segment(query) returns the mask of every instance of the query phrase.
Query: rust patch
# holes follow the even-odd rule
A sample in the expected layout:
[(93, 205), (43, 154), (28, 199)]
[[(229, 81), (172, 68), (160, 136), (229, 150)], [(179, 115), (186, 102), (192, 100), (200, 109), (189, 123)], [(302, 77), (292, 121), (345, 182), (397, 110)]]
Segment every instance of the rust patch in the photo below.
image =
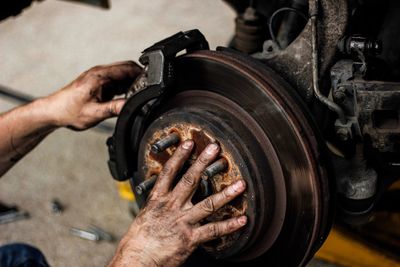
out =
[(193, 153), (196, 157), (204, 150), (207, 145), (216, 141), (217, 140), (213, 139), (205, 134), (204, 131), (194, 130), (196, 129), (191, 129), (190, 132), (192, 139), (195, 143), (194, 153)]
[[(150, 178), (153, 174), (159, 173), (165, 163), (172, 155), (176, 149), (177, 145), (172, 146), (168, 148), (163, 152), (157, 154), (151, 152), (150, 148), (153, 143), (163, 138), (172, 132), (177, 132), (180, 136), (181, 141), (192, 139), (195, 143), (195, 148), (189, 160), (190, 165), (194, 162), (207, 145), (216, 141), (220, 146), (221, 150), (220, 156), (224, 157), (228, 163), (228, 168), (225, 172), (217, 174), (210, 179), (212, 193), (219, 192), (229, 185), (238, 180), (243, 178), (238, 166), (235, 163), (233, 157), (224, 143), (224, 140), (217, 140), (208, 132), (194, 125), (186, 123), (175, 123), (161, 130), (154, 132), (147, 142), (145, 153), (145, 161), (146, 165), (145, 172), (146, 179)], [(248, 206), (247, 199), (248, 199), (246, 192), (238, 199), (229, 203), (219, 210), (214, 214), (203, 221), (202, 224), (215, 221), (219, 221), (245, 214)], [(202, 245), (207, 251), (220, 251), (233, 245), (240, 235), (239, 233), (235, 233)]]

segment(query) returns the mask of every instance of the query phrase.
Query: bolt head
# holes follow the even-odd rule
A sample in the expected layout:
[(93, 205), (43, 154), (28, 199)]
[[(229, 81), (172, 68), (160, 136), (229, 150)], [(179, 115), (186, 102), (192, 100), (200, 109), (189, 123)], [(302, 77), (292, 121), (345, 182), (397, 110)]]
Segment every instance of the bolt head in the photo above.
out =
[(150, 148), (151, 152), (156, 154), (160, 152), (160, 150), (158, 146), (154, 144), (150, 146), (152, 147)]
[(338, 102), (343, 103), (346, 98), (346, 89), (342, 86), (338, 87), (334, 92), (333, 95), (335, 100)]
[(343, 128), (339, 128), (336, 133), (339, 139), (343, 141), (347, 141), (349, 138), (349, 133), (347, 129)]
[(139, 186), (137, 186), (136, 185), (135, 190), (138, 195), (142, 195), (143, 193), (143, 188)]

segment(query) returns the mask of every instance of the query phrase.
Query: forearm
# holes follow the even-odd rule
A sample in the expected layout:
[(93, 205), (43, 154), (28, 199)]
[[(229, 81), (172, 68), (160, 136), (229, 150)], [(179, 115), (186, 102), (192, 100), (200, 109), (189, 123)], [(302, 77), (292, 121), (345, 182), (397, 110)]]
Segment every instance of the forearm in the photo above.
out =
[(47, 99), (43, 98), (23, 106), (19, 107), (0, 115), (0, 176), (7, 172), (12, 166), (28, 153), (46, 137), (50, 132), (54, 131), (57, 127), (52, 118), (52, 113), (49, 109)]
[(117, 116), (125, 103), (125, 98), (113, 99), (114, 95), (121, 94), (126, 91), (140, 72), (141, 68), (135, 63), (131, 61), (125, 61), (107, 65), (94, 67), (82, 74), (75, 80), (60, 90), (49, 96), (35, 101), (29, 104), (14, 109), (6, 113), (0, 115), (0, 176), (10, 169), (15, 163), (34, 148), (41, 140), (58, 127), (66, 127), (76, 130), (85, 130), (108, 118)]

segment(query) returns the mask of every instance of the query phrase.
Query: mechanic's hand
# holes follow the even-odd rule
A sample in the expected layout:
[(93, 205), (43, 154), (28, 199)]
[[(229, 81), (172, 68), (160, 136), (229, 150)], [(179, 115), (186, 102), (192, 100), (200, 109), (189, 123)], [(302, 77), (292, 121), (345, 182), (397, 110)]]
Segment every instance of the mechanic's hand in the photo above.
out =
[(82, 74), (75, 80), (59, 91), (48, 97), (49, 112), (53, 113), (55, 124), (61, 127), (68, 127), (77, 130), (83, 130), (95, 125), (105, 119), (118, 115), (125, 103), (124, 99), (113, 99), (114, 96), (122, 94), (126, 91), (140, 73), (141, 69), (137, 64), (131, 61), (126, 61), (102, 66), (97, 66), (90, 69)]
[(209, 197), (193, 206), (191, 199), (199, 184), (202, 171), (215, 160), (219, 152), (219, 147), (215, 144), (209, 144), (174, 188), (172, 186), (175, 177), (190, 155), (193, 147), (193, 141), (189, 140), (182, 143), (171, 158), (167, 161), (149, 197), (147, 204), (134, 221), (125, 237), (121, 240), (117, 253), (109, 266), (180, 266), (195, 249), (202, 243), (222, 236), (234, 232), (246, 224), (247, 216), (229, 219), (225, 221), (209, 223), (202, 226), (198, 223), (239, 195), (245, 190), (246, 185), (244, 181), (240, 180), (227, 187), (222, 191)]

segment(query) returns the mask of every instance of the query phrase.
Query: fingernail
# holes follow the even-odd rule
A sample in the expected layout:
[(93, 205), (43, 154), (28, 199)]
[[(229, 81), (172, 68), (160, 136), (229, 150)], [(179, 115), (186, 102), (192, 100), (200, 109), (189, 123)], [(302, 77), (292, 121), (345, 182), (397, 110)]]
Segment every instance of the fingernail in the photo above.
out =
[(247, 216), (242, 216), (238, 218), (238, 223), (241, 225), (245, 225), (247, 222)]
[(219, 146), (217, 144), (213, 143), (211, 144), (210, 144), (207, 146), (205, 152), (206, 150), (206, 153), (210, 155), (215, 154), (215, 153), (219, 148)]
[(233, 189), (236, 191), (240, 191), (244, 189), (245, 185), (245, 184), (244, 180), (240, 180), (236, 181), (233, 185)]
[(182, 144), (182, 148), (187, 149), (185, 150), (191, 149), (193, 145), (193, 141), (191, 140), (187, 140)]

